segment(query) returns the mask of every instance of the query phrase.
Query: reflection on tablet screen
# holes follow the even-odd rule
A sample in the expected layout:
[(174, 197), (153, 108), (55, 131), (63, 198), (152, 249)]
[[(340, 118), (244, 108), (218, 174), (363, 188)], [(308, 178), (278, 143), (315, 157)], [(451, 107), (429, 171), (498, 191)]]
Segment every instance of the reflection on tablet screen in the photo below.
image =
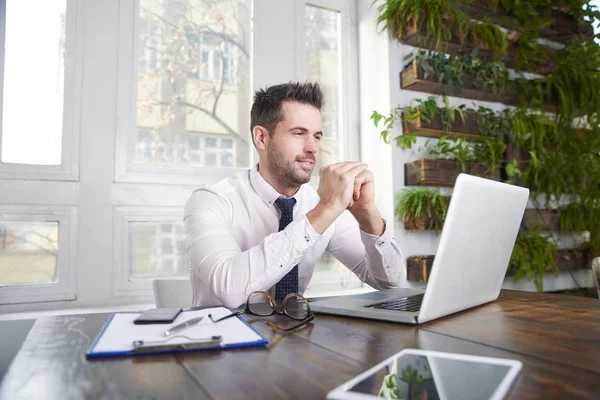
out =
[(413, 399), (417, 400), (448, 399), (491, 399), (511, 368), (507, 365), (479, 362), (428, 355), (404, 354), (388, 362), (369, 375), (346, 387), (346, 392), (368, 394), (378, 397), (392, 399)]

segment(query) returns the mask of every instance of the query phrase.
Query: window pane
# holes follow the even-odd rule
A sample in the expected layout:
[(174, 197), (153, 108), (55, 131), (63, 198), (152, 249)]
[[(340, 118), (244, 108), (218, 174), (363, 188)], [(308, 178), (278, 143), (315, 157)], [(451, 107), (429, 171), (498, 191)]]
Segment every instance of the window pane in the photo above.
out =
[[(136, 148), (146, 148), (151, 142), (158, 151), (152, 153), (136, 150), (133, 162), (137, 164), (153, 164), (157, 166), (178, 166), (197, 165), (201, 153), (205, 152), (196, 140), (188, 137), (195, 134), (222, 135), (235, 143), (231, 167), (249, 167), (252, 143), (248, 129), (251, 94), (250, 78), (251, 10), (252, 0), (224, 0), (216, 1), (194, 0), (140, 0), (138, 40), (137, 127), (150, 130), (150, 135), (143, 137), (137, 136)], [(204, 147), (216, 147), (216, 139), (212, 139), (213, 144), (207, 139)], [(218, 166), (216, 161), (203, 164)]]
[[(182, 223), (178, 222), (129, 222), (129, 229), (131, 252), (130, 279), (152, 279), (158, 277), (187, 276), (188, 272), (185, 256), (185, 237), (183, 233)], [(169, 229), (164, 228), (169, 225)]]
[(222, 166), (226, 167), (228, 166), (232, 166), (232, 157), (231, 153), (227, 152), (223, 152), (221, 156), (221, 160)]
[(0, 221), (0, 285), (46, 284), (57, 283), (58, 249), (58, 238), (59, 222), (22, 222)]
[(325, 105), (322, 112), (324, 136), (321, 143), (319, 162), (313, 173), (317, 175), (321, 166), (341, 161), (340, 149), (341, 145), (340, 133), (342, 117), (341, 98), (341, 80), (342, 76), (341, 69), (342, 65), (341, 60), (342, 53), (341, 48), (341, 20), (339, 12), (308, 5), (306, 9), (306, 49), (308, 69), (308, 79), (319, 83), (323, 91)]
[(217, 147), (217, 139), (213, 138), (206, 138), (205, 141), (205, 147), (209, 148), (213, 148)]
[(199, 136), (194, 135), (190, 135), (188, 138), (189, 146), (190, 149), (194, 149), (195, 150), (200, 148), (200, 140)]
[(362, 287), (362, 283), (354, 273), (353, 273), (334, 257), (325, 251), (315, 268), (313, 276), (310, 285), (311, 289), (317, 288), (320, 290), (341, 290)]
[(3, 110), (1, 143), (2, 147), (1, 162), (8, 163), (47, 165), (61, 165), (63, 105), (64, 66), (66, 15), (66, 0), (6, 0), (5, 50), (2, 106)]
[(205, 166), (216, 166), (217, 164), (217, 154), (215, 153), (206, 153), (205, 156)]

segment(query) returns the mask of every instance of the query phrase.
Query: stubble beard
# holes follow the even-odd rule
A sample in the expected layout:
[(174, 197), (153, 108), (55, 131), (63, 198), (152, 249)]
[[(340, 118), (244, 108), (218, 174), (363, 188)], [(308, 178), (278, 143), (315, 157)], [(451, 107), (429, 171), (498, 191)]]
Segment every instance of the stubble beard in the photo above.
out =
[(305, 170), (299, 172), (295, 167), (296, 158), (288, 162), (283, 155), (273, 151), (269, 151), (267, 155), (267, 161), (270, 171), (281, 185), (287, 188), (296, 188), (304, 184), (309, 182), (312, 171), (305, 175)]

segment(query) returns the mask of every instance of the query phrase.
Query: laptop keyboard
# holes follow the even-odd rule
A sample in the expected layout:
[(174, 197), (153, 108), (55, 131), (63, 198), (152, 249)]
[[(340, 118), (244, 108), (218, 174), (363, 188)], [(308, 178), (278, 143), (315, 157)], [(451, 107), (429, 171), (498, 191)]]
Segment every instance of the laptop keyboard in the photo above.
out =
[(366, 306), (370, 308), (390, 310), (398, 311), (415, 312), (419, 311), (424, 296), (424, 292), (423, 294), (414, 295), (405, 297), (398, 298)]

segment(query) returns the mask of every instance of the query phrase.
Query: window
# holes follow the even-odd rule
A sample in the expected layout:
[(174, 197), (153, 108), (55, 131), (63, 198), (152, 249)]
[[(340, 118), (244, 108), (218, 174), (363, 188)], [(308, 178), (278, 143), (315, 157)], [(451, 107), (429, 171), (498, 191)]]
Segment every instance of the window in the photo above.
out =
[(308, 69), (308, 80), (319, 82), (323, 92), (325, 105), (322, 112), (323, 122), (323, 137), (321, 142), (319, 162), (313, 173), (317, 174), (321, 166), (341, 161), (344, 155), (342, 149), (343, 141), (339, 136), (340, 131), (344, 117), (344, 113), (340, 103), (342, 96), (342, 73), (343, 57), (341, 44), (342, 40), (341, 17), (339, 11), (334, 11), (310, 5), (306, 5), (306, 32), (305, 41)]
[[(252, 147), (248, 128), (251, 93), (250, 65), (251, 0), (226, 0), (215, 2), (195, 0), (170, 0), (162, 3), (152, 0), (140, 0), (138, 13), (139, 25), (137, 32), (137, 117), (133, 126), (125, 127), (123, 134), (133, 142), (132, 152), (124, 155), (125, 160), (118, 160), (117, 175), (135, 177), (145, 173), (163, 176), (167, 167), (180, 175), (190, 174), (190, 179), (205, 172), (188, 168), (213, 167), (249, 167)], [(230, 147), (237, 150), (226, 155), (206, 150), (212, 147), (211, 142), (194, 137), (198, 132), (229, 137)], [(157, 181), (147, 174), (147, 181)]]
[[(76, 24), (77, 6), (70, 0), (5, 0), (0, 3), (0, 22), (3, 26), (0, 32), (0, 77), (2, 81), (0, 96), (2, 119), (0, 134), (0, 178), (17, 179), (30, 179), (75, 180), (77, 175), (76, 140), (74, 129), (77, 125), (79, 104), (74, 100), (79, 90), (79, 84), (75, 34), (78, 30)], [(70, 5), (67, 16), (67, 1)], [(68, 85), (65, 78), (68, 74)]]
[(160, 66), (159, 45), (159, 41), (160, 35), (159, 26), (146, 19), (140, 19), (140, 31), (138, 37), (139, 41), (138, 45), (140, 49), (140, 55), (138, 68), (141, 70), (154, 71), (158, 70)]
[(25, 206), (16, 206), (0, 205), (0, 303), (16, 303), (46, 299), (68, 299), (74, 297), (74, 271), (70, 266), (74, 256), (75, 232), (75, 211), (73, 207)]
[(189, 34), (186, 36), (187, 40), (188, 52), (188, 76), (202, 81), (221, 82), (228, 84), (235, 84), (235, 70), (237, 55), (236, 47), (232, 44), (227, 36), (213, 33), (202, 33), (198, 34)]
[(134, 294), (151, 294), (151, 279), (165, 277), (172, 277), (189, 276), (185, 247), (185, 236), (183, 228), (181, 207), (154, 207), (120, 206), (115, 208), (113, 226), (113, 235), (116, 266), (116, 271), (113, 291), (115, 296), (126, 296)]
[(129, 222), (129, 228), (130, 240), (132, 252), (129, 280), (142, 279), (151, 279), (159, 277), (184, 276), (188, 274), (185, 258), (185, 238), (180, 229), (178, 233), (173, 227), (182, 226), (181, 222), (173, 221), (169, 222)]
[(0, 285), (53, 284), (57, 282), (58, 250), (58, 235), (59, 227), (57, 222), (0, 221)]
[(210, 167), (229, 167), (236, 166), (236, 150), (234, 147), (234, 140), (226, 137), (210, 136), (203, 134), (191, 134), (188, 136), (189, 144), (189, 156), (192, 164), (199, 166)]
[[(317, 0), (305, 5), (304, 15), (305, 34), (304, 39), (307, 79), (319, 82), (324, 96), (324, 107), (322, 111), (323, 125), (323, 133), (318, 164), (312, 173), (317, 177), (321, 166), (345, 160), (356, 160), (360, 158), (358, 151), (358, 132), (349, 128), (359, 125), (354, 112), (349, 111), (358, 109), (357, 98), (357, 70), (356, 47), (350, 44), (356, 42), (356, 25), (353, 18), (354, 12), (354, 2), (343, 0)], [(341, 292), (352, 289), (363, 287), (363, 283), (342, 264), (326, 252), (317, 265), (307, 291), (313, 293)]]
[[(2, 138), (2, 150), (1, 159), (3, 163), (54, 165), (61, 165), (62, 116), (64, 77), (64, 63), (66, 16), (66, 0), (60, 1), (37, 1), (33, 13), (31, 2), (7, 1), (6, 6), (3, 101)], [(45, 68), (38, 68), (41, 63)]]

